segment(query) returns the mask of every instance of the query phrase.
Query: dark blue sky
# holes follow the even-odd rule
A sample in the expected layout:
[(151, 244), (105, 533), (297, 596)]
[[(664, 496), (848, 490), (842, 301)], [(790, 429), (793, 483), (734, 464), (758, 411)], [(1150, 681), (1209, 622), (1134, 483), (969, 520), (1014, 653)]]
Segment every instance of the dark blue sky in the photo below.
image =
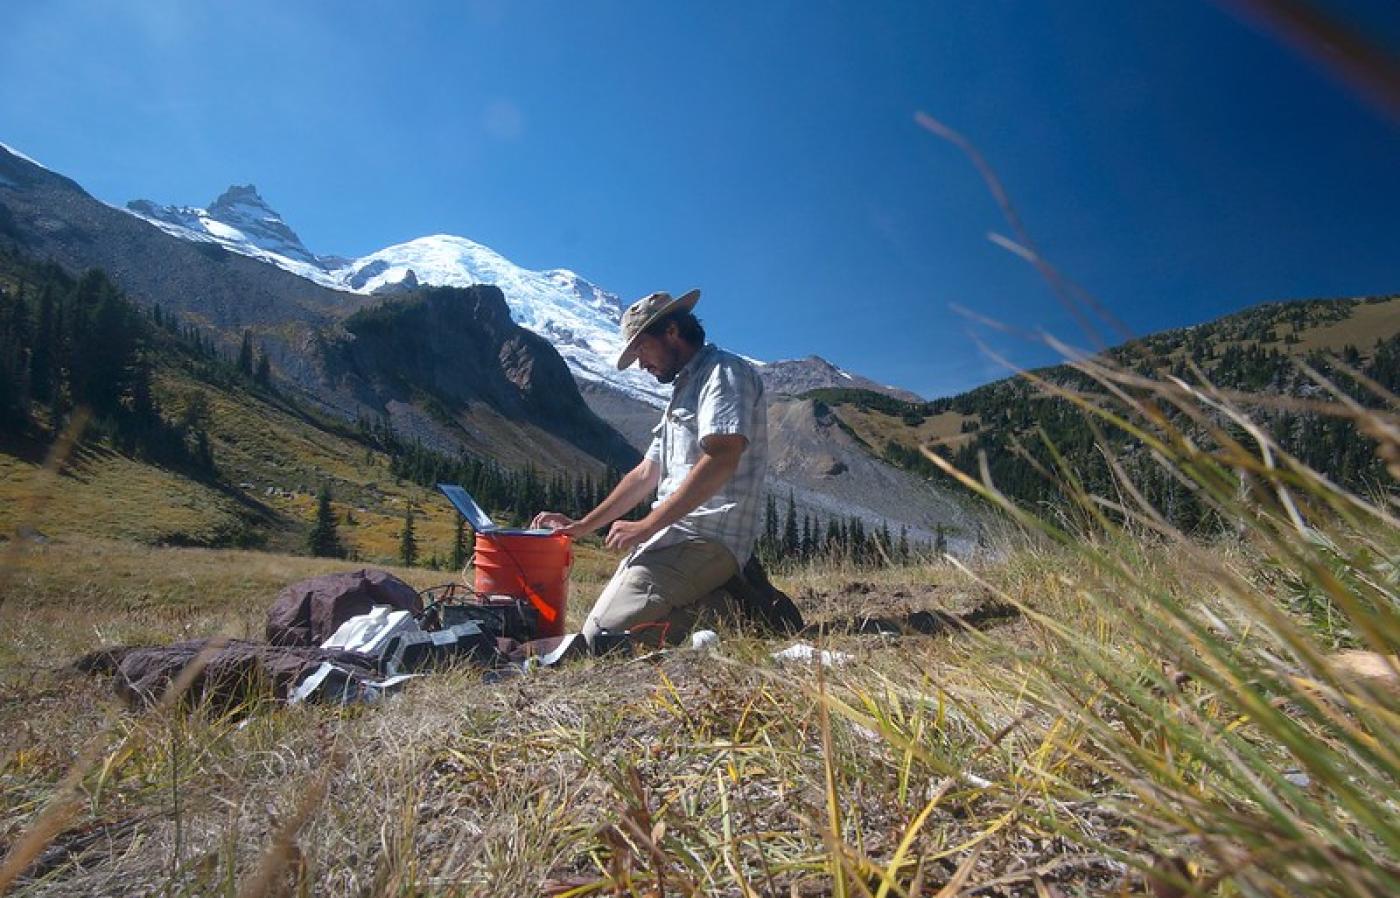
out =
[[(1042, 251), (1139, 333), (1201, 321), (1264, 300), (1400, 292), (1400, 127), (1295, 52), (1208, 2), (1147, 0), (1124, 4), (1063, 0), (896, 3), (374, 2), (8, 0), (0, 39), (0, 139), (74, 178), (101, 199), (205, 205), (231, 183), (254, 183), (315, 252), (356, 255), (431, 232), (464, 234), (531, 268), (569, 267), (629, 300), (654, 289), (706, 291), (700, 310), (717, 342), (768, 360), (816, 353), (869, 376), (935, 397), (1001, 376), (950, 306), (1083, 343), (1073, 324), (1026, 264), (986, 240), (1007, 227), (968, 159), (914, 124), (921, 109), (969, 136), (998, 171)], [(1400, 45), (1400, 3), (1333, 3), (1392, 49)], [(996, 334), (989, 342), (1023, 364), (1050, 361), (1046, 351)]]

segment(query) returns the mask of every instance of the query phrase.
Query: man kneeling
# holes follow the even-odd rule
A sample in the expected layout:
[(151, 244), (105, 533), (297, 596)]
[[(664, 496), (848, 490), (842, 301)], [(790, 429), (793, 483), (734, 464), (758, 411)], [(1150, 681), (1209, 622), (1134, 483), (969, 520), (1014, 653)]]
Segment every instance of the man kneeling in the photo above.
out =
[[(699, 300), (698, 289), (675, 299), (665, 292), (651, 294), (626, 309), (620, 327), (626, 344), (616, 363), (620, 371), (636, 362), (660, 382), (673, 385), (672, 395), (644, 458), (597, 507), (577, 521), (555, 512), (542, 512), (533, 519), (532, 527), (557, 529), (578, 537), (611, 524), (605, 545), (627, 553), (587, 617), (582, 633), (591, 646), (600, 630), (621, 631), (649, 624), (660, 626), (669, 642), (678, 642), (691, 630), (698, 615), (722, 596), (718, 589), (748, 562), (759, 528), (767, 453), (766, 403), (761, 379), (752, 364), (705, 341), (705, 331), (691, 310)], [(639, 521), (617, 520), (655, 490), (658, 496), (649, 513)]]

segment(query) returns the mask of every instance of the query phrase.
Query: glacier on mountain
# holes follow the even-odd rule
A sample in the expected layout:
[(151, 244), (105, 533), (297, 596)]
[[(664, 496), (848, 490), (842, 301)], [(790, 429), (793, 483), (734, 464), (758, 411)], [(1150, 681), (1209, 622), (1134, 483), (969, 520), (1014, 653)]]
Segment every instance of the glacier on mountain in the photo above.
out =
[[(551, 341), (578, 380), (606, 385), (629, 397), (659, 408), (665, 405), (670, 390), (637, 368), (617, 372), (614, 361), (623, 347), (618, 328), (625, 306), (619, 297), (568, 269), (530, 270), (519, 266), (488, 247), (461, 236), (436, 234), (389, 246), (353, 260), (314, 254), (251, 185), (231, 187), (207, 208), (163, 206), (144, 200), (131, 201), (125, 210), (174, 236), (191, 241), (212, 243), (276, 266), (335, 291), (386, 295), (421, 286), (465, 287), (490, 284), (500, 288), (515, 322)], [(770, 391), (799, 393), (825, 386), (847, 385), (879, 391), (907, 401), (923, 401), (915, 394), (874, 383), (815, 356), (804, 359), (770, 363), (748, 358), (763, 367)]]
[(500, 287), (516, 322), (550, 340), (578, 378), (606, 382), (652, 405), (663, 405), (665, 395), (652, 378), (640, 370), (616, 371), (613, 361), (623, 348), (618, 329), (623, 307), (620, 298), (568, 270), (533, 271), (521, 268), (487, 247), (460, 236), (440, 234), (424, 237), (381, 249), (328, 273), (337, 288), (371, 294), (399, 284), (412, 274), (420, 284), (463, 287), (488, 283)]
[(634, 398), (656, 406), (664, 405), (666, 393), (650, 376), (640, 370), (616, 371), (613, 361), (623, 348), (618, 329), (623, 307), (620, 298), (567, 269), (526, 270), (487, 247), (463, 237), (443, 234), (428, 236), (391, 246), (352, 260), (313, 254), (251, 185), (231, 188), (207, 208), (162, 206), (143, 199), (129, 202), (126, 210), (180, 239), (219, 244), (228, 250), (262, 260), (332, 289), (363, 294), (385, 293), (418, 285), (465, 287), (490, 283), (501, 289), (515, 321), (551, 341), (578, 379), (603, 382)]

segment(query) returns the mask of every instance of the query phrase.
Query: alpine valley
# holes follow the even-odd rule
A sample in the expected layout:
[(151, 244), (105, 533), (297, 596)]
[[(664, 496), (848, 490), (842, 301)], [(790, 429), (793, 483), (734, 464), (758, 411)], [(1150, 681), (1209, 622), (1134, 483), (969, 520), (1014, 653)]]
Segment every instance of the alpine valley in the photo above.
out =
[[(405, 507), (416, 507), (432, 544), (449, 545), (455, 516), (430, 490), (436, 480), (463, 481), (495, 512), (517, 521), (543, 506), (582, 512), (637, 460), (666, 399), (643, 372), (614, 370), (623, 299), (568, 269), (528, 271), (467, 237), (434, 234), (351, 259), (314, 253), (252, 186), (232, 187), (204, 208), (166, 206), (139, 199), (120, 209), (97, 200), (69, 179), (0, 144), (0, 504), (0, 525), (166, 544), (304, 546), (317, 488), (330, 487), (347, 522), (349, 549), (366, 560), (390, 560)], [(1210, 527), (1212, 510), (1161, 471), (1152, 454), (1130, 441), (1112, 445), (1110, 462), (1072, 404), (1015, 377), (932, 402), (810, 358), (759, 364), (769, 392), (769, 539), (774, 518), (784, 518), (782, 540), (806, 543), (845, 523), (960, 553), (978, 544), (989, 516), (925, 457), (936, 451), (967, 472), (985, 470), (1008, 496), (1043, 507), (1064, 506), (1043, 473), (1066, 459), (1105, 495), (1125, 475), (1179, 525)], [(1269, 303), (1190, 328), (1150, 335), (1108, 351), (1104, 357), (1122, 368), (1307, 402), (1329, 383), (1363, 405), (1379, 395), (1356, 386), (1364, 381), (1400, 393), (1400, 297), (1373, 297)], [(1281, 407), (1260, 410), (1260, 419), (1284, 449), (1356, 489), (1371, 489), (1382, 465), (1346, 421)], [(21, 518), (19, 483), (32, 475), (71, 411), (91, 407), (96, 436), (81, 442), (43, 517)], [(1053, 391), (1094, 389), (1080, 373), (1060, 366), (1035, 373)], [(724, 323), (711, 324), (723, 344)]]
[[(71, 180), (0, 144), (0, 246), (10, 255), (13, 290), (25, 281), (14, 266), (52, 265), (73, 279), (97, 269), (132, 303), (218, 359), (256, 358), (263, 385), (221, 383), (169, 359), (155, 366), (152, 390), (164, 408), (188, 417), (188, 404), (209, 409), (207, 439), (219, 476), (208, 500), (227, 514), (195, 529), (99, 518), (88, 525), (93, 532), (130, 532), (142, 540), (218, 544), (237, 532), (239, 541), (295, 543), (305, 526), (304, 503), (322, 482), (366, 515), (384, 514), (386, 529), (394, 511), (376, 506), (390, 489), (360, 462), (389, 449), (415, 458), (418, 472), (448, 460), (469, 460), (502, 473), (556, 484), (589, 482), (594, 493), (637, 460), (667, 394), (644, 372), (614, 370), (623, 299), (566, 268), (531, 272), (466, 237), (436, 234), (351, 259), (314, 253), (251, 185), (232, 187), (203, 209), (136, 200), (121, 209), (99, 201)], [(941, 539), (954, 551), (970, 547), (980, 514), (953, 488), (881, 457), (822, 403), (801, 397), (816, 389), (857, 389), (908, 403), (921, 397), (874, 383), (816, 357), (760, 365), (770, 394), (770, 494), (818, 527), (828, 521), (856, 519), (928, 543)], [(278, 437), (250, 432), (250, 419), (265, 423)], [(47, 432), (41, 419), (29, 426), (30, 444)]]

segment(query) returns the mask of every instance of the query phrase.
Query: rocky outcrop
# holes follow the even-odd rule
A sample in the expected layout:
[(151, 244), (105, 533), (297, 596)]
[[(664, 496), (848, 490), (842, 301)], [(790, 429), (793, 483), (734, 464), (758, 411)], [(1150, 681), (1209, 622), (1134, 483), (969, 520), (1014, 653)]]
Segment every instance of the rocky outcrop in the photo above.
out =
[(844, 428), (834, 414), (820, 402), (779, 397), (770, 400), (768, 422), (769, 446), (769, 490), (783, 499), (791, 491), (800, 510), (810, 511), (823, 518), (857, 516), (870, 523), (888, 522), (893, 531), (907, 525), (911, 539), (932, 542), (941, 524), (954, 551), (969, 550), (979, 517), (961, 493), (923, 479), (873, 456), (870, 449)]
[(547, 340), (513, 323), (501, 291), (494, 286), (463, 288), (425, 288), (347, 318), (342, 332), (319, 343), (322, 391), (350, 396), (366, 408), (383, 408), (395, 402), (415, 402), (448, 419), (475, 406), (485, 406), (508, 421), (531, 425), (577, 448), (601, 462), (620, 469), (635, 464), (639, 454), (624, 438), (586, 406), (566, 365)]
[(780, 361), (766, 364), (759, 369), (769, 394), (773, 396), (799, 396), (814, 389), (856, 389), (873, 391), (904, 401), (922, 403), (923, 399), (913, 392), (880, 384), (860, 375), (844, 371), (823, 358), (813, 355), (801, 359)]

